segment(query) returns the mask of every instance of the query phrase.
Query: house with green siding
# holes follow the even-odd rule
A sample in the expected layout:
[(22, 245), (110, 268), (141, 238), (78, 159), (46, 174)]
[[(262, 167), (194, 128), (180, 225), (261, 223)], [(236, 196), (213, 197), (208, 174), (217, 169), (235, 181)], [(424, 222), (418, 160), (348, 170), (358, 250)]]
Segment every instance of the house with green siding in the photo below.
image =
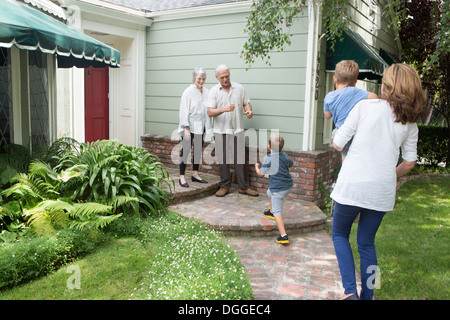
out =
[[(330, 147), (332, 122), (323, 117), (323, 100), (326, 93), (334, 89), (333, 80), (334, 65), (341, 59), (354, 59), (360, 64), (361, 76), (357, 86), (379, 94), (382, 71), (399, 55), (400, 47), (395, 34), (385, 31), (387, 24), (378, 3), (370, 0), (350, 0), (347, 7), (348, 29), (334, 51), (330, 51), (324, 36), (321, 1), (307, 1), (290, 30), (292, 44), (282, 52), (271, 52), (270, 65), (258, 60), (248, 68), (239, 54), (248, 36), (244, 30), (253, 1), (213, 0), (160, 1), (156, 0), (60, 0), (62, 4), (79, 7), (80, 30), (89, 31), (91, 36), (108, 43), (108, 39), (116, 39), (122, 54), (121, 70), (110, 69), (109, 115), (111, 127), (108, 138), (142, 146), (156, 154), (168, 165), (173, 165), (179, 149), (177, 131), (180, 100), (183, 90), (192, 83), (192, 69), (202, 67), (208, 72), (205, 87), (212, 88), (217, 82), (213, 73), (217, 65), (225, 64), (230, 68), (232, 81), (242, 84), (251, 100), (254, 115), (252, 119), (243, 119), (248, 138), (248, 155), (264, 151), (269, 133), (276, 130), (286, 139), (285, 148), (295, 163), (292, 173), (296, 191), (290, 196), (311, 201), (319, 201), (323, 195), (321, 190), (326, 190), (332, 182), (335, 168), (339, 166), (340, 156)], [(249, 162), (253, 187), (264, 192), (268, 181), (256, 177)], [(205, 163), (202, 167), (204, 171), (218, 172), (215, 164)], [(206, 154), (214, 148), (214, 141), (207, 141)], [(111, 29), (123, 28), (121, 35), (113, 35)], [(85, 23), (90, 28), (82, 28)]]
[[(239, 55), (247, 36), (244, 32), (245, 23), (250, 9), (251, 1), (233, 1), (225, 4), (185, 8), (153, 14), (153, 23), (147, 32), (146, 61), (146, 96), (145, 131), (150, 134), (171, 135), (178, 122), (179, 97), (191, 80), (191, 70), (196, 66), (204, 67), (208, 73), (206, 87), (211, 87), (217, 83), (213, 72), (217, 65), (223, 63), (231, 67), (231, 80), (241, 83), (246, 89), (252, 101), (254, 116), (251, 120), (245, 119), (245, 125), (247, 129), (264, 130), (278, 129), (285, 138), (287, 148), (305, 151), (317, 150), (329, 146), (330, 122), (325, 122), (322, 108), (324, 95), (333, 88), (330, 84), (333, 72), (327, 72), (327, 47), (322, 28), (321, 8), (312, 2), (304, 8), (290, 31), (292, 35), (292, 44), (282, 53), (271, 53), (271, 66), (259, 61), (248, 69)], [(354, 3), (349, 10), (355, 18), (349, 26), (368, 44), (372, 43), (378, 47), (373, 50), (376, 56), (381, 48), (396, 55), (398, 51), (394, 37), (384, 33), (384, 26), (370, 1), (350, 1)], [(378, 81), (362, 79), (360, 86), (377, 91)]]

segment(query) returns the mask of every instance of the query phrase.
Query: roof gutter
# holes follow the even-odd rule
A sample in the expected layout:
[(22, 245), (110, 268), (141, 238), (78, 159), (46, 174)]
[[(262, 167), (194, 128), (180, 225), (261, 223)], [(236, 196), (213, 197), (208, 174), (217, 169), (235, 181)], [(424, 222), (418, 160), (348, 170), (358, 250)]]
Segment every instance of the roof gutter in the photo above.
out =
[(252, 10), (251, 9), (253, 0), (246, 0), (242, 1), (220, 4), (208, 5), (202, 6), (183, 8), (168, 10), (153, 12), (147, 12), (146, 17), (154, 20), (155, 21), (163, 21), (181, 19), (209, 16), (238, 13)]
[[(91, 12), (98, 16), (105, 17), (111, 19), (111, 18), (128, 22), (149, 26), (152, 24), (153, 20), (148, 16), (148, 12), (138, 10), (115, 4), (103, 1), (95, 0), (58, 0), (61, 6), (66, 9), (71, 9), (76, 11), (76, 9), (80, 9), (84, 12)], [(99, 10), (99, 7), (103, 9), (104, 10)]]

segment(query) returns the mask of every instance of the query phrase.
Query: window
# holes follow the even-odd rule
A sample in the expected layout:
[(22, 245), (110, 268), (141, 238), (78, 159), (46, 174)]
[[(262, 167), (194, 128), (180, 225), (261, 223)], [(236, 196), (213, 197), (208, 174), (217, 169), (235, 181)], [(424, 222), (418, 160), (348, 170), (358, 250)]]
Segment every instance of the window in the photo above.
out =
[(31, 144), (33, 152), (38, 151), (48, 146), (50, 142), (49, 131), (49, 98), (48, 89), (49, 87), (47, 63), (47, 56), (39, 51), (29, 51), (29, 90), (31, 133)]
[(0, 48), (0, 152), (6, 144), (19, 144), (31, 149), (32, 153), (41, 151), (50, 144), (52, 137), (52, 126), (54, 122), (55, 111), (51, 108), (55, 106), (55, 81), (54, 56), (45, 54), (38, 50), (33, 51), (23, 50), (13, 46), (9, 48)]
[(0, 48), (0, 147), (13, 142), (13, 130), (12, 89), (11, 60), (10, 50), (6, 48)]

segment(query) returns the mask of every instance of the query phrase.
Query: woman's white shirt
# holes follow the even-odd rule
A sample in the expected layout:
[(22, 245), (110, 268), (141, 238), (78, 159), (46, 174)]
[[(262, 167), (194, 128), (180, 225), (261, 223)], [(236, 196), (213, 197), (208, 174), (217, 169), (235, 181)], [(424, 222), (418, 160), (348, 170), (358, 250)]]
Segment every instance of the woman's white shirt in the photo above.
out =
[(402, 158), (406, 161), (417, 161), (418, 126), (414, 123), (408, 123), (404, 125), (395, 121), (395, 117), (389, 104), (384, 100), (378, 99), (362, 100), (352, 109), (343, 126), (339, 128), (334, 138), (334, 143), (341, 148), (353, 137), (352, 143), (343, 163), (336, 184), (331, 195), (332, 199), (342, 204), (356, 206), (383, 212), (390, 211), (394, 208), (397, 177), (396, 176), (396, 167), (399, 159), (400, 147), (402, 151)]
[(203, 134), (204, 130), (210, 129), (210, 119), (207, 115), (207, 106), (208, 96), (209, 90), (203, 86), (202, 92), (192, 83), (183, 93), (181, 98), (179, 114), (179, 127), (178, 132), (180, 133), (184, 132), (184, 129), (187, 125), (190, 129), (190, 132), (194, 134)]

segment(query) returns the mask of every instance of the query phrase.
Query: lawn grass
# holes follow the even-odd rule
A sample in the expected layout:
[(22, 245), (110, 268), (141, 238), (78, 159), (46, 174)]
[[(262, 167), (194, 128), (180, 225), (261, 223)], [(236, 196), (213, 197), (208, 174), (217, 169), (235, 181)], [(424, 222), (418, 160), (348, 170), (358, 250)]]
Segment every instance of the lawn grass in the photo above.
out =
[[(380, 288), (375, 290), (375, 298), (381, 300), (449, 300), (450, 294), (450, 179), (426, 179), (414, 180), (406, 183), (398, 190), (396, 204), (394, 210), (385, 215), (376, 237), (376, 246), (379, 266), (381, 275)], [(355, 263), (359, 268), (359, 259), (356, 243), (356, 233), (357, 223), (355, 223), (351, 234), (351, 240)]]
[[(225, 300), (252, 299), (253, 294), (244, 268), (239, 259), (235, 250), (231, 248), (221, 234), (194, 220), (187, 219), (174, 212), (168, 212), (159, 216), (153, 216), (140, 220), (128, 217), (120, 219), (106, 231), (105, 239), (95, 251), (69, 264), (62, 266), (59, 270), (28, 283), (0, 291), (0, 300), (20, 300), (24, 299), (39, 300), (144, 300), (148, 299), (161, 300)], [(78, 290), (74, 281), (75, 270), (79, 270), (80, 285)]]
[[(130, 298), (130, 289), (141, 283), (147, 275), (147, 271), (150, 265), (150, 252), (140, 241), (134, 238), (121, 238), (111, 240), (104, 244), (93, 253), (70, 264), (64, 266), (55, 272), (39, 279), (13, 288), (0, 293), (0, 299), (9, 300), (118, 300)], [(74, 277), (78, 268), (81, 283), (78, 290), (75, 285)]]

